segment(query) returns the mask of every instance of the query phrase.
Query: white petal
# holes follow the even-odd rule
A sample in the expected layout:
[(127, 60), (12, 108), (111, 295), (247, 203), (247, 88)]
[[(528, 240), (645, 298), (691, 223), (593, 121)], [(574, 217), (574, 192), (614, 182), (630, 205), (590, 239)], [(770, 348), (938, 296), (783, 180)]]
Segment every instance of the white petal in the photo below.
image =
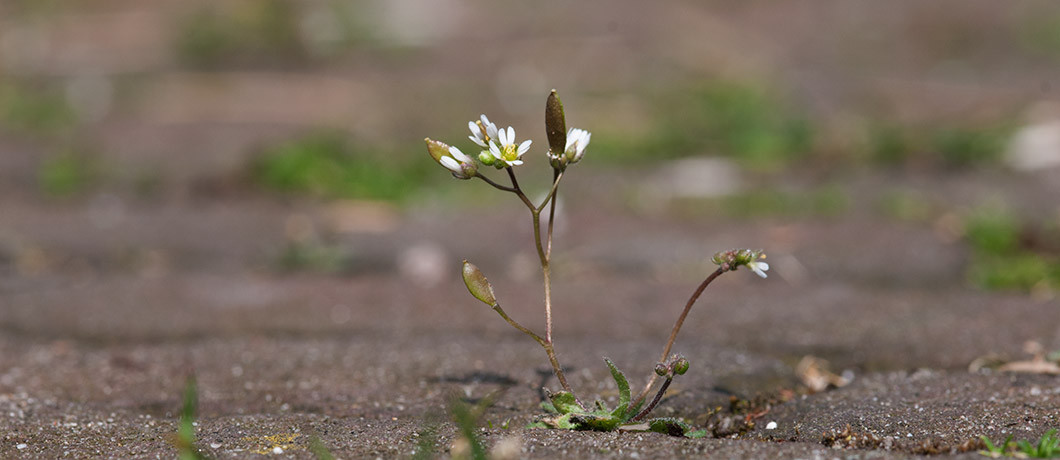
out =
[(769, 269), (768, 263), (762, 262), (752, 262), (747, 265), (758, 275), (763, 278), (767, 278), (765, 271)]
[(440, 160), (440, 163), (449, 170), (455, 173), (462, 173), (462, 169), (460, 165), (457, 161), (452, 158), (447, 156), (443, 156)]
[(496, 159), (501, 160), (502, 160), (502, 155), (500, 150), (496, 143), (495, 144), (492, 140), (489, 147), (490, 151), (490, 152)]
[(490, 139), (497, 139), (498, 137), (498, 129), (496, 125), (491, 123), (486, 125), (486, 131), (487, 137), (488, 135)]
[(481, 139), (474, 136), (468, 136), (470, 140), (474, 141), (473, 142), (481, 147), (487, 147), (487, 144)]
[(492, 123), (489, 122), (489, 120), (485, 114), (481, 114), (480, 116), (480, 120), (481, 120), (484, 126), (488, 126)]
[(455, 160), (461, 163), (467, 162), (472, 159), (464, 154), (456, 147), (450, 145), (449, 152)]
[(477, 124), (473, 121), (469, 121), (468, 124), (469, 129), (472, 133), (473, 135), (477, 136), (481, 135), (481, 130), (479, 129)]
[[(514, 144), (515, 142), (515, 131), (513, 127), (509, 126), (507, 129), (507, 140), (502, 142), (502, 143), (506, 145), (509, 144)], [(504, 137), (502, 134), (502, 139), (504, 139)]]
[(517, 156), (521, 156), (528, 151), (532, 142), (532, 140), (527, 140), (525, 141), (519, 145), (517, 152)]
[(506, 162), (510, 165), (513, 166), (523, 165), (523, 161), (517, 159), (510, 162)]

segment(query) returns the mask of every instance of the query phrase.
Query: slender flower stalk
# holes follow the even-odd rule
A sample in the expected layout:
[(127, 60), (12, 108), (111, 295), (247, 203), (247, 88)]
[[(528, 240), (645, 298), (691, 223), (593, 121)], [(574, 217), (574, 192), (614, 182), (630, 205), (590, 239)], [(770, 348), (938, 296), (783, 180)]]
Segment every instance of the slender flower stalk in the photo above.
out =
[[(661, 362), (667, 358), (683, 323), (691, 309), (702, 293), (711, 282), (726, 271), (720, 267), (706, 277), (697, 288), (687, 302), (681, 314), (673, 327), (670, 335), (659, 360)], [(641, 403), (650, 391), (659, 376), (658, 373), (653, 373), (648, 382), (643, 389), (631, 403), (629, 407), (635, 407)]]

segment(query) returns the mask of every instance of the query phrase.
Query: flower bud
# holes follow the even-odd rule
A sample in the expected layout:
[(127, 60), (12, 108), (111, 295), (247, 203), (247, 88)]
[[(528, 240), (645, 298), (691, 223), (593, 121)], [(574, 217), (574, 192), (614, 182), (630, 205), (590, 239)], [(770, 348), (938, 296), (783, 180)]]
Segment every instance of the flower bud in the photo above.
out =
[(556, 155), (550, 150), (547, 154), (551, 166), (555, 169), (559, 171), (563, 171), (566, 169), (568, 162), (567, 156), (561, 152), (560, 154)]
[(482, 164), (486, 166), (491, 166), (495, 164), (496, 159), (489, 151), (483, 150), (478, 154), (477, 158)]
[(735, 269), (736, 265), (735, 260), (735, 251), (731, 250), (727, 251), (722, 251), (715, 254), (712, 258), (713, 263), (720, 266), (724, 270), (730, 270)]
[(452, 173), (455, 178), (466, 180), (474, 177), (477, 173), (477, 165), (472, 158), (464, 154), (457, 148), (429, 138), (425, 138), (428, 152), (433, 159)]
[(496, 309), (498, 306), (492, 286), (481, 271), (474, 265), (464, 259), (462, 273), (463, 279), (470, 293), (477, 299)]
[(761, 252), (748, 249), (742, 249), (735, 252), (735, 261), (737, 265), (745, 265), (756, 260)]
[(550, 151), (554, 155), (563, 155), (565, 150), (567, 131), (565, 123), (565, 117), (562, 103), (555, 89), (553, 89), (550, 93), (546, 102), (545, 119), (546, 132), (549, 144)]
[(654, 372), (659, 376), (665, 376), (668, 372), (668, 367), (662, 363), (658, 363), (655, 367)]
[(762, 250), (742, 249), (734, 249), (726, 251), (718, 252), (712, 258), (712, 262), (718, 265), (724, 270), (735, 270), (741, 266), (746, 266), (764, 278), (766, 277), (765, 272), (770, 267), (765, 262), (761, 262), (760, 259), (764, 259), (765, 255)]
[(689, 368), (690, 364), (688, 360), (682, 356), (677, 359), (674, 363), (673, 366), (674, 373), (678, 375), (682, 375), (686, 373)]
[(591, 139), (591, 133), (585, 130), (576, 128), (571, 128), (567, 133), (565, 150), (564, 154), (568, 163), (573, 164), (579, 162), (584, 155), (585, 150)]

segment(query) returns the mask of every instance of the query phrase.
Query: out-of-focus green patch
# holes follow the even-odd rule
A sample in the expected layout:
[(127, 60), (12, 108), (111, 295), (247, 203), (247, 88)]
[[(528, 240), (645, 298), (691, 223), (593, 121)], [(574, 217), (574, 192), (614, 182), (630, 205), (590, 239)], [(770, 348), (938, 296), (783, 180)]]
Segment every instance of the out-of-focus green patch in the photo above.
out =
[(1060, 287), (1060, 264), (1034, 253), (1021, 252), (1002, 256), (998, 255), (977, 254), (969, 270), (969, 277), (977, 285), (986, 289), (997, 290), (1030, 290), (1040, 286)]
[(808, 190), (783, 190), (772, 188), (761, 188), (718, 198), (702, 199), (678, 199), (673, 204), (675, 211), (681, 214), (695, 215), (704, 213), (715, 214), (722, 213), (729, 216), (744, 218), (777, 216), (798, 217), (830, 217), (840, 215), (849, 209), (849, 200), (843, 190), (837, 186), (826, 186)]
[(92, 185), (98, 181), (100, 174), (98, 163), (93, 157), (76, 151), (66, 151), (47, 158), (40, 165), (37, 172), (38, 186), (46, 195), (54, 197), (68, 197), (82, 193)]
[(937, 207), (931, 202), (930, 198), (921, 193), (904, 190), (892, 190), (885, 193), (880, 199), (878, 204), (883, 213), (892, 218), (903, 221), (916, 222), (926, 222), (936, 215), (938, 211)]
[(46, 16), (62, 12), (67, 7), (71, 6), (68, 2), (57, 0), (7, 0), (8, 5), (4, 5), (11, 11), (13, 16), (18, 16), (22, 15), (29, 16)]
[(931, 137), (930, 145), (933, 151), (937, 153), (945, 166), (954, 167), (965, 167), (996, 162), (1004, 151), (1005, 144), (1010, 136), (1009, 130), (1001, 127), (978, 128), (966, 127), (958, 127), (938, 130)]
[(965, 237), (976, 251), (989, 254), (1002, 255), (1008, 254), (1019, 249), (1020, 223), (1018, 219), (1004, 209), (994, 206), (979, 208), (965, 220)]
[(255, 183), (268, 189), (283, 193), (299, 194), (322, 198), (374, 199), (400, 201), (419, 191), (428, 176), (437, 166), (424, 159), (419, 153), (422, 148), (401, 150), (401, 154), (372, 150), (338, 134), (314, 134), (285, 142), (266, 149), (251, 166), (251, 177)]
[(919, 128), (905, 127), (887, 121), (871, 124), (867, 131), (867, 150), (869, 159), (877, 164), (889, 166), (900, 166), (910, 164), (959, 168), (995, 163), (1000, 157), (1011, 134), (1011, 127), (1004, 125), (980, 126), (954, 126)]
[(653, 101), (652, 126), (644, 131), (646, 135), (632, 139), (617, 132), (594, 137), (590, 149), (616, 159), (655, 161), (661, 158), (672, 158), (707, 152), (731, 157), (747, 167), (758, 170), (777, 170), (810, 152), (813, 144), (813, 130), (806, 118), (791, 108), (767, 89), (743, 83), (724, 81), (715, 81), (701, 86), (670, 91), (656, 96)]
[(214, 68), (229, 65), (296, 60), (304, 57), (305, 49), (299, 33), (297, 7), (290, 0), (256, 0), (234, 2), (204, 7), (184, 18), (178, 25), (174, 44), (179, 58), (186, 64), (201, 68)]
[(1000, 208), (991, 207), (977, 210), (965, 220), (965, 237), (973, 250), (972, 261), (968, 271), (968, 276), (973, 283), (986, 289), (999, 290), (1030, 290), (1041, 288), (1060, 289), (1060, 260), (1057, 255), (1038, 250), (1024, 243), (1022, 236), (1025, 231), (1025, 225), (1013, 215)]
[(38, 85), (0, 81), (0, 124), (16, 131), (21, 131), (34, 134), (54, 134), (70, 127), (76, 123), (76, 116), (60, 90)]
[(1025, 50), (1036, 56), (1048, 58), (1053, 60), (1060, 59), (1060, 14), (1056, 13), (1049, 14), (1036, 14), (1030, 17), (1023, 26), (1019, 28), (1019, 45)]
[(340, 248), (317, 241), (292, 241), (287, 244), (277, 259), (278, 268), (285, 271), (312, 271), (326, 273), (336, 273), (343, 269), (348, 259), (347, 255)]
[(362, 8), (346, 0), (331, 0), (324, 2), (300, 2), (292, 0), (243, 0), (201, 7), (177, 23), (173, 42), (177, 55), (184, 63), (193, 67), (211, 69), (231, 67), (263, 65), (280, 66), (293, 63), (301, 63), (311, 57), (326, 57), (376, 40)]
[(868, 156), (873, 162), (884, 165), (893, 166), (903, 164), (912, 153), (913, 143), (908, 133), (898, 125), (887, 123), (877, 123), (870, 126), (867, 133), (867, 144)]

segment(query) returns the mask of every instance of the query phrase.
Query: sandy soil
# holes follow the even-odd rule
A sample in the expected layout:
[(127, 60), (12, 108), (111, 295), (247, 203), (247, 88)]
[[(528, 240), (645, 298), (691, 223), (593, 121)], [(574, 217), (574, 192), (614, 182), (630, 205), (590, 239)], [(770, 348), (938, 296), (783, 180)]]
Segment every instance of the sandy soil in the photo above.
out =
[[(308, 458), (307, 444), (314, 434), (342, 458), (409, 456), (422, 430), (443, 419), (448, 398), (454, 394), (475, 400), (500, 392), (484, 418), (486, 443), (516, 435), (526, 457), (657, 458), (704, 453), (736, 458), (819, 457), (893, 458), (980, 449), (977, 436), (1034, 438), (1059, 424), (1060, 383), (1055, 376), (967, 371), (972, 360), (991, 353), (1024, 359), (1023, 342), (1033, 339), (1054, 350), (1060, 339), (1055, 300), (1036, 300), (1024, 294), (981, 292), (962, 281), (967, 248), (945, 240), (932, 225), (900, 221), (857, 208), (864, 185), (879, 179), (862, 175), (843, 186), (854, 205), (846, 218), (761, 218), (729, 223), (717, 216), (639, 212), (606, 202), (572, 200), (557, 247), (556, 342), (573, 384), (586, 400), (618, 397), (601, 358), (610, 356), (638, 386), (644, 381), (675, 317), (712, 249), (757, 243), (771, 250), (772, 276), (764, 281), (745, 271), (727, 274), (711, 287), (689, 318), (674, 350), (689, 356), (693, 370), (677, 380), (656, 415), (681, 417), (722, 437), (691, 440), (644, 433), (573, 433), (522, 428), (538, 413), (541, 386), (556, 387), (541, 350), (467, 295), (455, 274), (460, 255), (474, 259), (489, 274), (510, 314), (534, 328), (541, 321), (536, 277), (526, 270), (525, 217), (513, 209), (490, 217), (479, 211), (407, 211), (385, 233), (329, 231), (330, 207), (235, 198), (215, 204), (123, 205), (121, 216), (101, 226), (76, 226), (95, 212), (91, 206), (4, 203), (8, 235), (33, 235), (32, 245), (7, 244), (0, 327), (0, 427), (4, 457), (170, 456), (184, 378), (194, 372), (202, 389), (198, 437), (207, 453), (235, 459), (281, 447), (285, 456)], [(280, 271), (274, 260), (287, 244), (291, 215), (310, 220), (344, 261), (340, 272)], [(793, 369), (805, 354), (829, 360), (833, 370), (854, 378), (846, 387), (809, 395)], [(951, 178), (936, 196), (964, 181), (981, 185), (995, 179), (971, 175)], [(443, 422), (437, 447), (444, 454), (456, 432)], [(409, 259), (442, 270), (442, 276), (410, 266)], [(1024, 187), (1049, 192), (1048, 182), (1023, 181)], [(445, 236), (483, 233), (496, 236), (478, 240)], [(585, 183), (617, 180), (605, 173)]]

